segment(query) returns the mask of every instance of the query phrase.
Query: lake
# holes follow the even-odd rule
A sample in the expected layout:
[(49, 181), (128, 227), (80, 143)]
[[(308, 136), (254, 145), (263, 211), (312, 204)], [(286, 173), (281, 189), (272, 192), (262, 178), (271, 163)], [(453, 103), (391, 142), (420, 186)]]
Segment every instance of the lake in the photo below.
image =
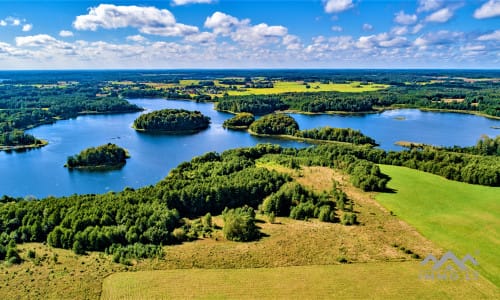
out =
[[(38, 127), (28, 131), (32, 135), (49, 141), (49, 145), (42, 148), (23, 152), (0, 152), (0, 195), (45, 197), (50, 195), (61, 196), (77, 193), (102, 193), (110, 191), (120, 191), (127, 187), (136, 188), (156, 183), (167, 175), (169, 171), (183, 161), (188, 161), (194, 156), (211, 151), (220, 152), (231, 148), (252, 146), (261, 143), (276, 143), (286, 147), (307, 147), (307, 144), (295, 141), (255, 137), (243, 131), (233, 131), (222, 128), (223, 121), (231, 117), (231, 114), (214, 111), (212, 103), (198, 103), (187, 101), (151, 99), (138, 99), (131, 102), (145, 108), (146, 112), (166, 108), (181, 108), (200, 111), (211, 118), (210, 128), (196, 134), (182, 135), (164, 135), (139, 133), (131, 128), (132, 123), (142, 113), (136, 113), (113, 115), (89, 115)], [(381, 148), (389, 150), (401, 150), (394, 142), (401, 140), (448, 146), (456, 145), (467, 146), (474, 145), (482, 134), (493, 136), (500, 134), (500, 130), (494, 130), (491, 126), (500, 126), (500, 121), (473, 115), (450, 113), (424, 112), (413, 109), (404, 109), (383, 112), (379, 114), (355, 115), (313, 115), (291, 114), (297, 121), (301, 129), (307, 129), (323, 126), (340, 127), (357, 129), (372, 137), (379, 143)], [(63, 167), (67, 157), (78, 153), (85, 148), (102, 145), (106, 143), (114, 143), (127, 149), (131, 155), (123, 169), (104, 172), (95, 172), (76, 170), (71, 171)]]

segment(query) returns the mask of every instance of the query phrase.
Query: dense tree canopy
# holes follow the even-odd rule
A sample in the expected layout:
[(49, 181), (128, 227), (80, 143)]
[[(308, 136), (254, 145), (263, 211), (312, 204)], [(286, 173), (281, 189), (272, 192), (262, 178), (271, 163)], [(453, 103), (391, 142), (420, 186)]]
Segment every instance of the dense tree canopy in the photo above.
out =
[(299, 128), (298, 123), (291, 117), (285, 114), (271, 114), (264, 116), (251, 124), (249, 129), (253, 132), (259, 134), (281, 134), (294, 135)]
[(187, 131), (196, 131), (205, 129), (209, 126), (210, 118), (205, 116), (198, 111), (190, 111), (182, 109), (164, 109), (141, 115), (135, 120), (133, 125), (136, 130), (147, 131), (162, 131), (166, 132)]
[(126, 160), (129, 156), (125, 149), (121, 148), (114, 144), (108, 143), (108, 144), (90, 148), (83, 150), (78, 154), (73, 156), (68, 157), (66, 165), (69, 168), (86, 168), (105, 167), (109, 167), (120, 166), (126, 163)]
[(233, 117), (224, 121), (223, 126), (224, 128), (243, 129), (247, 128), (255, 121), (255, 117), (250, 113), (238, 113)]

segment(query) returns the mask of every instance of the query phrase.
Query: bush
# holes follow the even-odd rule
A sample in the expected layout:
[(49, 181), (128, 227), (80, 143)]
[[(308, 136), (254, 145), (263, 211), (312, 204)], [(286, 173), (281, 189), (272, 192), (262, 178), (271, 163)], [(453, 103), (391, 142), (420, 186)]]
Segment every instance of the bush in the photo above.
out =
[(353, 225), (357, 224), (357, 218), (356, 214), (352, 213), (344, 213), (342, 216), (342, 218), (341, 223), (344, 225)]
[(242, 241), (240, 242), (250, 241), (254, 240), (258, 238), (260, 234), (257, 227), (255, 223), (255, 213), (251, 207), (245, 206), (245, 207), (227, 210), (226, 208), (223, 213), (223, 218), (224, 222), (223, 233), (226, 239), (233, 241)]

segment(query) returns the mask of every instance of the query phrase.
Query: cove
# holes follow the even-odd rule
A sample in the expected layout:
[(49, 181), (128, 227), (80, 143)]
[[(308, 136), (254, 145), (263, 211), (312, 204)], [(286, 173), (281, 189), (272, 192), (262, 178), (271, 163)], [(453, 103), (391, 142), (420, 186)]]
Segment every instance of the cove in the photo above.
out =
[[(223, 121), (231, 117), (229, 113), (214, 111), (212, 103), (199, 103), (188, 101), (153, 99), (138, 99), (129, 101), (146, 109), (146, 112), (114, 115), (88, 115), (35, 128), (27, 132), (39, 138), (47, 140), (50, 144), (42, 148), (23, 152), (0, 152), (0, 194), (19, 197), (32, 196), (39, 198), (50, 196), (59, 196), (88, 193), (104, 193), (110, 191), (120, 191), (127, 187), (137, 188), (156, 183), (167, 175), (169, 171), (183, 161), (189, 161), (192, 157), (211, 151), (221, 152), (231, 148), (252, 146), (261, 143), (276, 143), (286, 147), (305, 147), (309, 145), (297, 141), (255, 137), (243, 131), (233, 131), (222, 128)], [(475, 144), (483, 133), (493, 137), (500, 132), (490, 127), (500, 126), (500, 121), (473, 115), (450, 113), (424, 112), (413, 109), (402, 109), (375, 114), (361, 115), (313, 115), (291, 114), (298, 122), (301, 130), (323, 126), (340, 127), (357, 129), (372, 137), (386, 150), (401, 150), (394, 142), (401, 140), (448, 146), (456, 145), (467, 146)], [(134, 120), (142, 113), (165, 108), (181, 108), (189, 110), (198, 110), (212, 119), (209, 129), (194, 134), (182, 135), (148, 134), (136, 132), (131, 126)], [(77, 170), (70, 171), (63, 167), (67, 157), (89, 147), (112, 142), (127, 149), (131, 156), (123, 168), (106, 172), (96, 172)]]

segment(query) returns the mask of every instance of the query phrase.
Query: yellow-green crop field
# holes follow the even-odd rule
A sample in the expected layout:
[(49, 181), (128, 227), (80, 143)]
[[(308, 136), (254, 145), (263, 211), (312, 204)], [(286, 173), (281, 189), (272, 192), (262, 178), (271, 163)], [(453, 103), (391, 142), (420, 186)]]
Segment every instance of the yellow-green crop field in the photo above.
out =
[(311, 87), (307, 88), (303, 82), (291, 81), (276, 81), (273, 88), (248, 88), (240, 90), (228, 91), (228, 95), (249, 95), (253, 94), (256, 95), (277, 94), (291, 92), (323, 92), (327, 91), (346, 92), (355, 93), (376, 91), (388, 88), (389, 85), (371, 83), (367, 84), (361, 84), (360, 82), (342, 83), (330, 83), (326, 84), (318, 82), (312, 82), (307, 84)]

